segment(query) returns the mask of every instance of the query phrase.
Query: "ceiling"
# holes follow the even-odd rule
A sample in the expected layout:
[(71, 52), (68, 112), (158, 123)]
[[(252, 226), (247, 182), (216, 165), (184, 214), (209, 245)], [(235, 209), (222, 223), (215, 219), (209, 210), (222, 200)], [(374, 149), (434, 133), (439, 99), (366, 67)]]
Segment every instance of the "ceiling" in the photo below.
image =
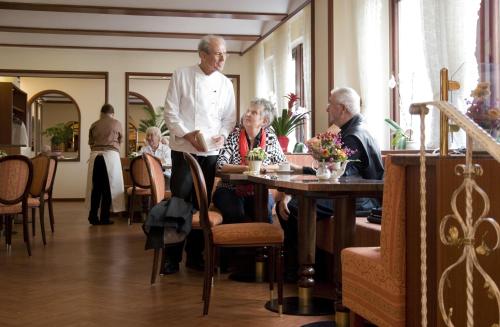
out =
[(226, 40), (227, 52), (241, 54), (306, 5), (310, 0), (165, 0), (68, 0), (50, 1), (28, 0), (11, 2), (0, 1), (0, 46), (63, 48), (74, 48), (159, 51), (196, 51), (198, 41), (204, 34), (221, 34)]

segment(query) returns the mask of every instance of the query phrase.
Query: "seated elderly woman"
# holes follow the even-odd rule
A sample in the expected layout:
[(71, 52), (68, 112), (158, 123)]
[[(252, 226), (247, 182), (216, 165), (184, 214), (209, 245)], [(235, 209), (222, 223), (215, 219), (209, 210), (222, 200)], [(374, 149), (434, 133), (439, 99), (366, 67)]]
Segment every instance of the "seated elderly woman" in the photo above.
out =
[[(268, 128), (274, 117), (275, 110), (273, 105), (268, 101), (264, 99), (256, 99), (251, 102), (249, 107), (243, 116), (241, 125), (237, 125), (228, 137), (223, 148), (220, 150), (217, 162), (217, 167), (221, 172), (236, 173), (240, 173), (248, 170), (246, 156), (249, 150), (258, 147), (262, 148), (266, 152), (267, 157), (262, 164), (263, 169), (277, 169), (277, 164), (287, 160), (279, 144), (276, 135)], [(232, 185), (221, 181), (217, 186), (213, 196), (214, 205), (221, 211), (224, 223), (237, 223), (251, 220), (254, 215), (254, 210), (253, 187), (251, 184), (239, 185)], [(272, 222), (272, 216), (271, 211), (274, 204), (273, 198), (270, 193), (268, 202), (269, 216), (269, 221)]]
[[(142, 147), (138, 154), (148, 153), (153, 155), (161, 160), (162, 165), (172, 165), (171, 156), (171, 150), (168, 145), (161, 142), (162, 138), (161, 131), (157, 126), (151, 126), (146, 129), (146, 146)], [(171, 174), (171, 169), (167, 169), (163, 172), (166, 178), (170, 178)], [(167, 182), (167, 188), (169, 185)]]

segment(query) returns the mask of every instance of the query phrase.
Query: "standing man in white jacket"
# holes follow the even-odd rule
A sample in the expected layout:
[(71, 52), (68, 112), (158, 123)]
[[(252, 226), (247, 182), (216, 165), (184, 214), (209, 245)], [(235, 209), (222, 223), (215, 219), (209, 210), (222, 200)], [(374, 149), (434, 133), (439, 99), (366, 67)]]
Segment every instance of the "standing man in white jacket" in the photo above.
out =
[[(195, 199), (193, 182), (189, 167), (183, 156), (182, 152), (191, 153), (198, 161), (204, 174), (209, 200), (213, 188), (218, 150), (222, 147), (228, 135), (236, 123), (236, 115), (234, 91), (231, 81), (221, 73), (227, 56), (224, 38), (208, 34), (199, 41), (198, 52), (200, 59), (200, 64), (179, 69), (174, 72), (167, 94), (165, 105), (165, 120), (170, 132), (170, 142), (172, 161), (171, 191), (173, 196), (179, 197), (190, 202), (196, 203)], [(203, 235), (201, 231), (195, 230), (190, 233), (187, 238), (186, 251), (187, 255), (186, 266), (192, 268), (200, 270), (203, 266)], [(182, 258), (182, 250), (184, 242), (169, 246), (165, 265), (162, 269), (162, 274), (171, 274), (179, 271), (179, 263)]]

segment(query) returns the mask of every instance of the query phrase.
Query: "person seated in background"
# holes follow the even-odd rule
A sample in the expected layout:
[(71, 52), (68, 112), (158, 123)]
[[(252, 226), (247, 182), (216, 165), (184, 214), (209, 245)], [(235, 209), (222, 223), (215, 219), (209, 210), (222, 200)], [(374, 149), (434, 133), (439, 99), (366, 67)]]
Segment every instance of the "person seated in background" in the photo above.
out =
[[(268, 155), (262, 164), (263, 169), (270, 170), (277, 169), (279, 163), (286, 162), (286, 158), (279, 144), (276, 136), (269, 127), (275, 115), (275, 109), (271, 102), (265, 99), (257, 98), (251, 102), (249, 107), (242, 118), (242, 123), (233, 129), (219, 153), (216, 166), (219, 171), (227, 173), (241, 173), (248, 170), (246, 156), (249, 150), (260, 146)], [(253, 193), (253, 185), (249, 184), (239, 185), (234, 185), (224, 182), (219, 182), (213, 195), (214, 206), (221, 211), (224, 223), (238, 223), (253, 220), (255, 211)], [(274, 204), (273, 196), (269, 193), (268, 208), (269, 212), (268, 216), (269, 222), (272, 222), (272, 208)]]
[[(163, 142), (162, 139), (161, 130), (155, 126), (151, 126), (146, 129), (146, 145), (140, 149), (139, 154), (148, 153), (153, 155), (161, 160), (162, 165), (172, 165), (171, 155), (171, 151), (168, 145)], [(169, 179), (171, 175), (171, 169), (165, 169), (164, 173), (166, 182), (166, 187), (169, 188)]]
[[(348, 159), (355, 160), (348, 163), (344, 176), (382, 180), (384, 172), (380, 149), (375, 140), (363, 123), (363, 118), (360, 112), (361, 103), (360, 98), (356, 91), (351, 88), (338, 88), (331, 91), (327, 109), (329, 125), (333, 125), (328, 129), (334, 131), (340, 129), (343, 145), (356, 152)], [(287, 195), (280, 194), (277, 199), (276, 211), (285, 233), (285, 249), (288, 254), (287, 262), (291, 262), (290, 256), (295, 256), (297, 252), (297, 227), (298, 205), (297, 199)], [(316, 212), (318, 220), (329, 218), (334, 215), (334, 201), (330, 199), (317, 199), (316, 204)], [(356, 198), (356, 212), (358, 216), (367, 216), (372, 208), (381, 206), (377, 198)], [(313, 168), (303, 167), (304, 173), (314, 173)], [(290, 269), (295, 269), (294, 264), (287, 263), (287, 268), (291, 274)]]

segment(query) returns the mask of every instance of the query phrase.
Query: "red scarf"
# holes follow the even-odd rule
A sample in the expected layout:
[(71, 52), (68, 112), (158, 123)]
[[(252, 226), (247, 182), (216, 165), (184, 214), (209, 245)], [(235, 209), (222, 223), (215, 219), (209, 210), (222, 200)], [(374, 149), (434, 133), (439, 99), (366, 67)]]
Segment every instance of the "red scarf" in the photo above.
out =
[[(239, 141), (239, 150), (241, 158), (241, 162), (240, 165), (246, 165), (247, 163), (246, 157), (249, 150), (249, 146), (247, 140), (246, 133), (243, 127), (240, 132)], [(253, 184), (241, 184), (236, 186), (236, 194), (240, 197), (254, 196), (254, 189)], [(259, 147), (265, 150), (265, 146), (266, 136), (265, 131), (261, 128), (260, 136), (261, 134)]]
[[(247, 163), (246, 157), (249, 150), (249, 146), (247, 141), (246, 132), (244, 128), (242, 128), (240, 132), (239, 139), (239, 150), (241, 158), (241, 165), (246, 165)], [(266, 135), (264, 130), (262, 129), (261, 128), (260, 134), (260, 136), (261, 134), (259, 147), (265, 150)]]

